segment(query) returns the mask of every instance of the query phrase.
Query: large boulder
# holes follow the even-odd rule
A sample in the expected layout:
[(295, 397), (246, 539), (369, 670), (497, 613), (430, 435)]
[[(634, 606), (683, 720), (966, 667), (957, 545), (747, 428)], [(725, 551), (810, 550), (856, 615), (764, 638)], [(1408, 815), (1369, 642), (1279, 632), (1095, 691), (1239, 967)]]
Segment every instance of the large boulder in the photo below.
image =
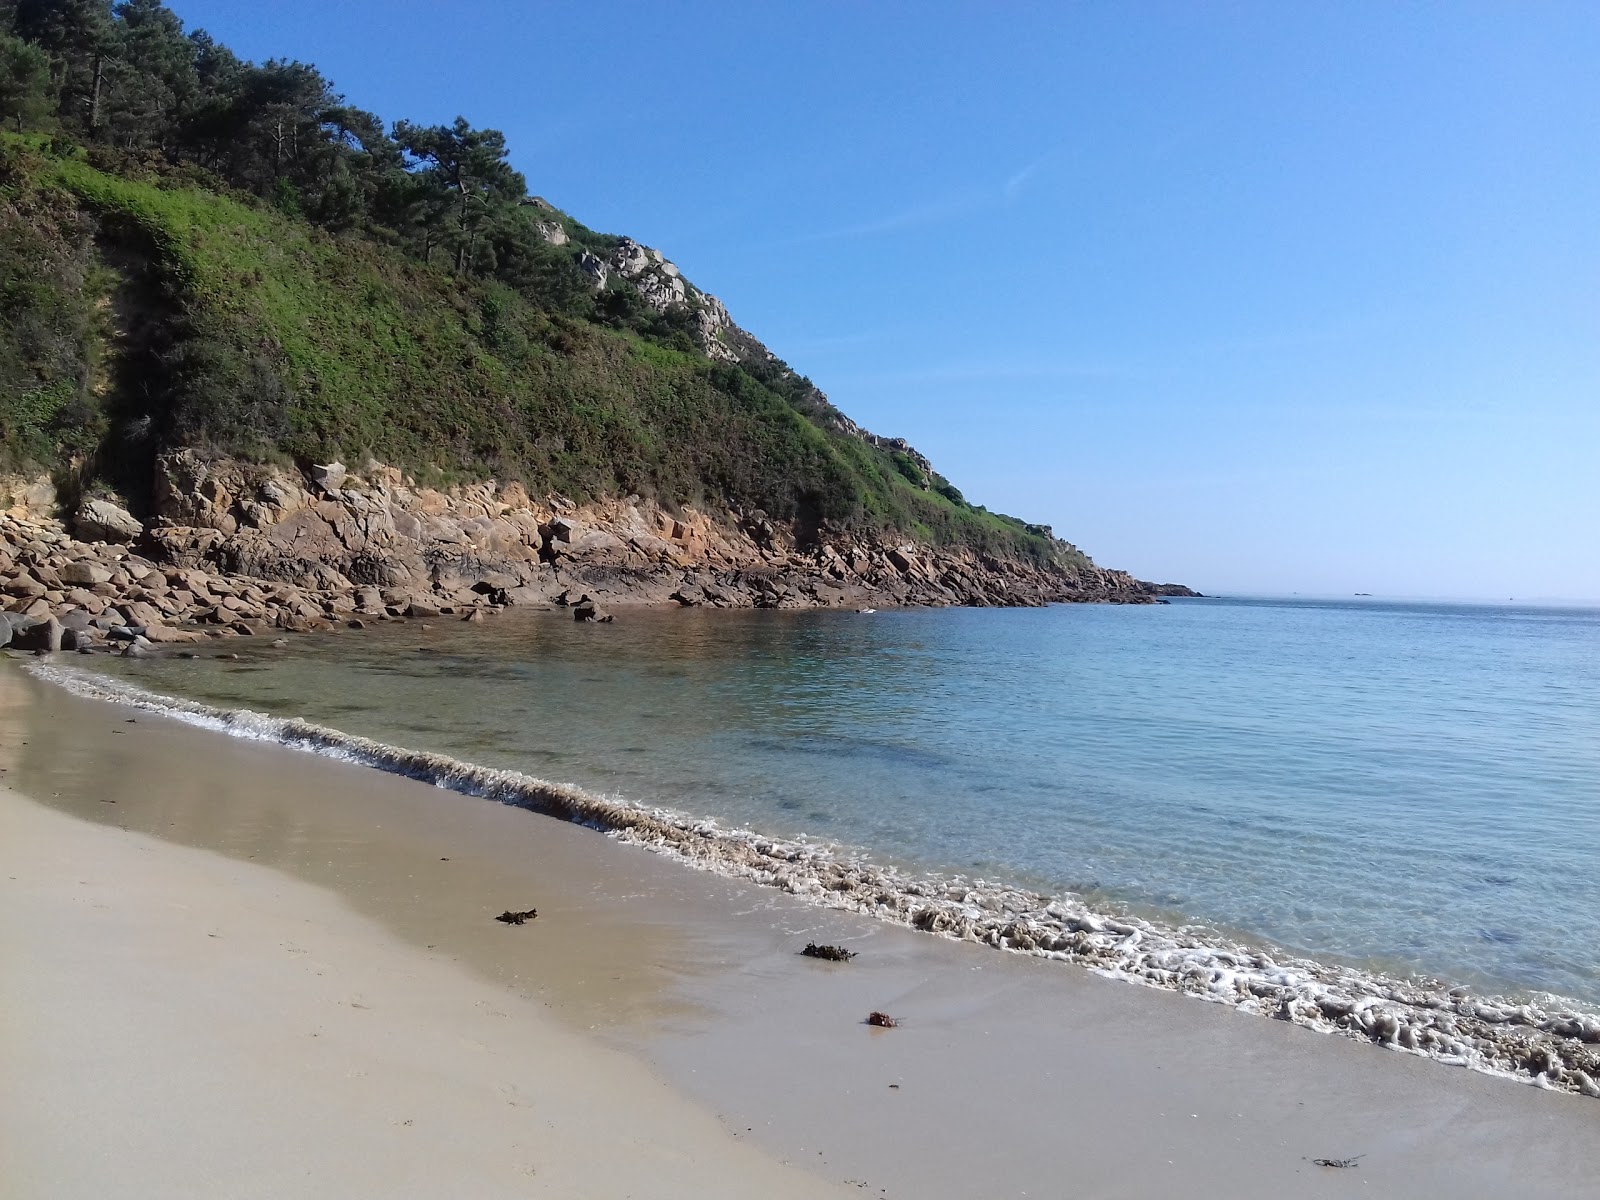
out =
[(86, 629), (69, 628), (64, 629), (62, 636), (61, 649), (68, 651), (82, 651), (92, 649), (96, 644), (96, 640), (91, 631)]
[(120, 543), (127, 543), (136, 540), (143, 532), (143, 525), (123, 508), (107, 500), (96, 499), (85, 502), (80, 508), (73, 524), (78, 537), (86, 540)]
[(56, 573), (62, 584), (84, 587), (91, 587), (97, 584), (110, 582), (113, 573), (98, 563), (86, 559), (67, 563), (57, 569)]
[(64, 631), (62, 626), (53, 616), (44, 620), (13, 630), (11, 644), (13, 648), (25, 651), (44, 651), (53, 652), (61, 650)]
[(153, 623), (145, 627), (143, 635), (151, 643), (193, 643), (205, 640), (205, 635), (197, 631), (181, 630), (157, 623)]
[(343, 464), (336, 461), (331, 463), (311, 466), (309, 472), (312, 482), (325, 493), (331, 493), (339, 490), (347, 476), (347, 467)]

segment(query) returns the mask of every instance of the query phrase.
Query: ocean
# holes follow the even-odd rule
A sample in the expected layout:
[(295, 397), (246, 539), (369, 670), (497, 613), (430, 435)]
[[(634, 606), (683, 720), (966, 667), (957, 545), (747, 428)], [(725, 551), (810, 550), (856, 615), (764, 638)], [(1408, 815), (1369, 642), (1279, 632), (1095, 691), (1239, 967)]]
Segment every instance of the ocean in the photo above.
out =
[(586, 791), (870, 860), (905, 873), (1077, 898), (1092, 909), (1327, 962), (1520, 999), (1557, 996), (1600, 1004), (1600, 611), (1546, 607), (1285, 599), (1204, 599), (1150, 607), (1064, 606), (1032, 610), (916, 610), (885, 612), (624, 612), (613, 626), (580, 626), (558, 614), (507, 614), (482, 625), (442, 620), (297, 640), (276, 651), (262, 638), (209, 645), (200, 659), (91, 659), (86, 665), (163, 695), (310, 721), (389, 744), (576, 785)]

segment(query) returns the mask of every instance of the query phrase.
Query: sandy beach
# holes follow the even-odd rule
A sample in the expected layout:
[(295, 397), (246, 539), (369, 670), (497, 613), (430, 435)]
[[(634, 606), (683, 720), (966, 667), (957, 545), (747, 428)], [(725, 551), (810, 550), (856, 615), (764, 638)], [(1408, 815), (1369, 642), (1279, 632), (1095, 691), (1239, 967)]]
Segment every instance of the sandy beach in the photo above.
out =
[(0, 992), (5, 1014), (0, 1149), (6, 1196), (418, 1197), (825, 1196), (839, 1191), (737, 1143), (714, 1117), (682, 1101), (636, 1060), (561, 1026), (531, 1001), (401, 942), (327, 893), (264, 868), (56, 813), (7, 790), (0, 797), (5, 897), (0, 933), (9, 965)]
[[(1576, 1196), (1600, 1194), (1585, 1157), (1599, 1111), (1593, 1103), (1232, 1012), (1227, 1008), (809, 906), (785, 894), (703, 874), (582, 828), (371, 771), (66, 695), (0, 663), (0, 949), (9, 968), (0, 980), (0, 1156), (6, 1196), (611, 1196), (865, 1194), (887, 1196)], [(809, 939), (846, 942), (862, 953), (849, 965), (818, 964), (796, 954)], [(537, 906), (536, 922), (508, 928), (494, 914)], [(861, 1023), (876, 1008), (903, 1019), (892, 1031)], [(1348, 1169), (1316, 1166), (1316, 1158), (1356, 1159)]]

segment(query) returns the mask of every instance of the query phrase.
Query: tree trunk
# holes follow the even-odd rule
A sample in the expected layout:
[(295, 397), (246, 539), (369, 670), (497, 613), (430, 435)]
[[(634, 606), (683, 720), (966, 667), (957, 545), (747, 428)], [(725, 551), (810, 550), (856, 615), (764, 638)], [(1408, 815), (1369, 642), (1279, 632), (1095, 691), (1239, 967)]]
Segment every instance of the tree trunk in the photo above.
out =
[(104, 71), (104, 60), (102, 54), (96, 53), (93, 59), (93, 77), (91, 95), (91, 104), (89, 124), (90, 140), (94, 140), (98, 130), (99, 122), (100, 100)]

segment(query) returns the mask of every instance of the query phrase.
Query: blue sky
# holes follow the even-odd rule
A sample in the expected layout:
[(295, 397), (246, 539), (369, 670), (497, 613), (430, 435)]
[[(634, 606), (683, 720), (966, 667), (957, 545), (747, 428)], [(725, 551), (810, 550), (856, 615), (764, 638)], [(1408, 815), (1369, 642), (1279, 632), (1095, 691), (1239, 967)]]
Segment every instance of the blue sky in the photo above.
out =
[(864, 426), (910, 439), (975, 502), (1051, 524), (1102, 563), (1219, 592), (1600, 598), (1600, 7), (1590, 4), (580, 3), (172, 0), (175, 11), (249, 57), (314, 61), (354, 102), (391, 120), (468, 120), (503, 130), (531, 188), (593, 227), (653, 244)]

